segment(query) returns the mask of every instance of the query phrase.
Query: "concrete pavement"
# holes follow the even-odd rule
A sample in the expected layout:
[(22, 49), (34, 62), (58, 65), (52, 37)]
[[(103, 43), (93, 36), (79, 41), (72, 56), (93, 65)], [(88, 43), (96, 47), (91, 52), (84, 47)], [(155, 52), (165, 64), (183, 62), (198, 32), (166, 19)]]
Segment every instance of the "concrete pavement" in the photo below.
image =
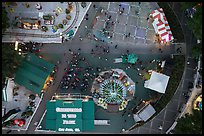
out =
[[(173, 123), (178, 114), (178, 110), (186, 101), (182, 95), (182, 92), (185, 92), (189, 90), (186, 88), (188, 81), (193, 81), (192, 77), (193, 73), (194, 64), (193, 60), (189, 58), (190, 52), (192, 41), (192, 33), (186, 33), (190, 31), (183, 25), (186, 22), (182, 22), (182, 25), (184, 31), (186, 35), (185, 34), (187, 49), (189, 51), (186, 51), (187, 57), (191, 61), (191, 65), (186, 64), (186, 68), (180, 85), (177, 91), (171, 101), (155, 118), (148, 122), (144, 125), (135, 129), (127, 133), (138, 134), (147, 134), (147, 133), (151, 134), (156, 133), (156, 134), (165, 133), (165, 132)], [(42, 50), (47, 51), (47, 49), (51, 51), (55, 51), (61, 54), (68, 51), (68, 47), (74, 50), (78, 49), (79, 47), (86, 52), (89, 52), (97, 43), (92, 45), (89, 43), (96, 43), (94, 42), (84, 38), (83, 42), (80, 43), (78, 37), (79, 35), (86, 36), (89, 31), (90, 30), (79, 29), (79, 30), (76, 35), (76, 36), (72, 41), (66, 42), (61, 45), (59, 45), (60, 47), (61, 48), (52, 46), (52, 48), (49, 48), (49, 46), (44, 46)], [(46, 99), (50, 99), (53, 94), (57, 91), (58, 91), (58, 87), (56, 84), (48, 90), (49, 91), (45, 93), (44, 98), (39, 109), (36, 114), (32, 121), (28, 131), (27, 133), (33, 133), (34, 128), (36, 127), (32, 124), (35, 122), (40, 120), (40, 118), (44, 112), (45, 108), (45, 101)], [(57, 74), (56, 82), (60, 82), (61, 79), (63, 75), (63, 71), (66, 65), (61, 63), (59, 67), (58, 76)], [(92, 19), (84, 21), (83, 21), (80, 27), (80, 28), (84, 28), (87, 24), (88, 27), (92, 25), (88, 22)], [(117, 48), (124, 49), (130, 48), (134, 48), (130, 46), (124, 47), (124, 45), (120, 44)], [(88, 13), (93, 15), (97, 13), (92, 11), (94, 11), (93, 7), (92, 6)], [(163, 126), (163, 130), (158, 130), (158, 126), (159, 126), (161, 125)], [(179, 19), (182, 20), (184, 16), (179, 16)], [(61, 56), (63, 62), (64, 60), (63, 55), (62, 57)], [(114, 48), (114, 46), (110, 46), (110, 48)], [(78, 45), (76, 46), (70, 46), (72, 45)]]

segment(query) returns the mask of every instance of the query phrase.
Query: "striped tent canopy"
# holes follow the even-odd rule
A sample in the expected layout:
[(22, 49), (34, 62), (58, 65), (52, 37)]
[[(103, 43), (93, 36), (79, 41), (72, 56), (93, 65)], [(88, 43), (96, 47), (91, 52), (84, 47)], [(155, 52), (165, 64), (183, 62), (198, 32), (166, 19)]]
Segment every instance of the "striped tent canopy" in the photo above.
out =
[(152, 23), (156, 33), (160, 35), (161, 39), (161, 43), (164, 43), (172, 41), (174, 38), (170, 29), (170, 27), (164, 13), (162, 8), (159, 8), (159, 9), (152, 11), (152, 13), (151, 14), (154, 20), (153, 23)]

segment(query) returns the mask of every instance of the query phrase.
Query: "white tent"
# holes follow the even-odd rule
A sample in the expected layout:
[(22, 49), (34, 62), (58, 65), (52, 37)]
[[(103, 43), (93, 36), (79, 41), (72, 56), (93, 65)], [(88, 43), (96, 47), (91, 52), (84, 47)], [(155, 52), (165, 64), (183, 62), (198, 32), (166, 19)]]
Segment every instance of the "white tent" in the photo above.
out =
[(151, 89), (152, 90), (156, 91), (160, 93), (165, 93), (168, 82), (170, 77), (166, 75), (159, 73), (158, 73), (154, 71), (153, 70), (151, 76), (149, 80), (145, 81), (144, 87), (147, 88)]

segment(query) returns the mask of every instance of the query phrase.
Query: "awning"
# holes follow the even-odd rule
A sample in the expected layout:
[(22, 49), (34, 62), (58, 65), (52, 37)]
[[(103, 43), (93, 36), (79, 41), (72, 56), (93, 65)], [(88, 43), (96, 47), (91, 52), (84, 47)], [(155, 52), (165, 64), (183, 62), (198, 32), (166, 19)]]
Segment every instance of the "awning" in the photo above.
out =
[(152, 23), (156, 33), (160, 35), (162, 40), (160, 41), (163, 42), (169, 42), (173, 40), (174, 38), (170, 29), (170, 27), (164, 13), (162, 8), (160, 8), (158, 9), (153, 11), (151, 14), (154, 20), (153, 23)]

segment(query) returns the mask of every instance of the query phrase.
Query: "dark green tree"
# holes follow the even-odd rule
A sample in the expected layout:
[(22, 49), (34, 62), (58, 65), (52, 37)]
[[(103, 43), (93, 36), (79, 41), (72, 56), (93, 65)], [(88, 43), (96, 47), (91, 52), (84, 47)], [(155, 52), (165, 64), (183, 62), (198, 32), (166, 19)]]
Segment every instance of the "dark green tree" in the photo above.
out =
[(8, 29), (10, 25), (9, 24), (9, 19), (7, 15), (7, 12), (3, 6), (2, 9), (2, 33), (6, 31), (7, 27)]
[(18, 55), (18, 52), (14, 50), (14, 44), (8, 44), (2, 43), (2, 81), (4, 81), (5, 77), (13, 77), (15, 73), (17, 68), (20, 64), (23, 58), (22, 57)]
[(192, 57), (198, 60), (198, 59), (200, 55), (201, 53), (202, 55), (202, 45), (198, 44), (199, 45), (194, 45), (192, 48)]
[(193, 109), (193, 114), (186, 114), (185, 117), (180, 117), (182, 118), (178, 119), (178, 122), (175, 128), (175, 134), (202, 134), (202, 111), (194, 110)]
[(197, 39), (202, 40), (202, 6), (196, 6), (196, 5), (200, 4), (197, 2), (181, 2), (181, 7), (183, 11), (189, 8), (193, 8), (195, 5), (196, 7), (196, 10), (195, 15), (194, 13), (193, 18), (188, 18), (188, 23), (187, 21), (188, 26), (192, 29), (193, 33)]

